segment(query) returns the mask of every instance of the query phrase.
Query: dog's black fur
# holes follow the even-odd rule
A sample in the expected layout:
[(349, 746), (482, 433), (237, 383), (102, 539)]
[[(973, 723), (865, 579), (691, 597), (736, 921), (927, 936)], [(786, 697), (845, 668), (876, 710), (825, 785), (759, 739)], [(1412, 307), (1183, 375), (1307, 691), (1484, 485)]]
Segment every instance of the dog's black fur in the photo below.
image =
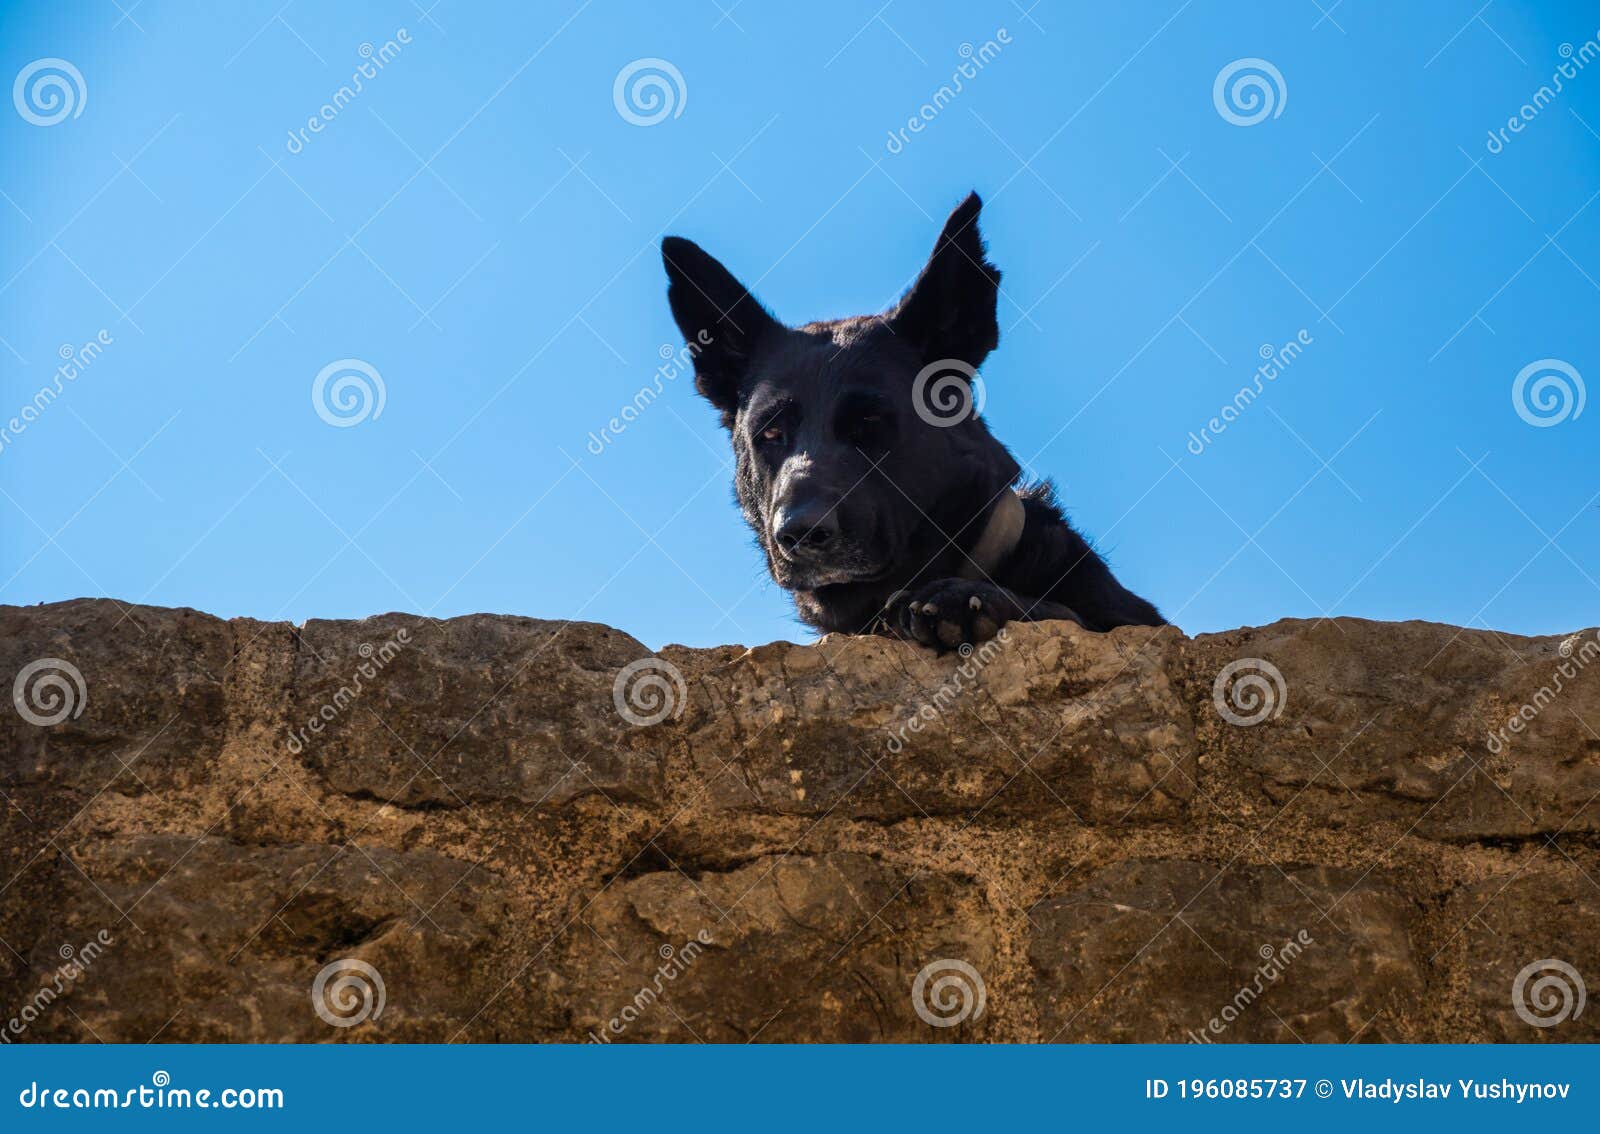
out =
[(884, 315), (823, 321), (792, 328), (779, 323), (720, 263), (689, 240), (668, 236), (662, 244), (671, 310), (687, 342), (704, 344), (695, 354), (696, 388), (720, 413), (736, 454), (735, 494), (776, 582), (793, 593), (800, 618), (822, 631), (885, 632), (943, 649), (990, 639), (1007, 622), (1070, 618), (1093, 630), (1164, 623), (1156, 608), (1124, 587), (1061, 513), (1048, 483), (1019, 489), (1026, 523), (1013, 549), (976, 580), (961, 577), (998, 501), (1016, 485), (1021, 467), (974, 412), (950, 426), (931, 424), (912, 404), (918, 372), (938, 360), (959, 360), (975, 371), (998, 342), (996, 303), (1000, 273), (987, 259), (977, 223), (982, 202), (972, 193), (950, 216), (924, 269), (900, 302)]

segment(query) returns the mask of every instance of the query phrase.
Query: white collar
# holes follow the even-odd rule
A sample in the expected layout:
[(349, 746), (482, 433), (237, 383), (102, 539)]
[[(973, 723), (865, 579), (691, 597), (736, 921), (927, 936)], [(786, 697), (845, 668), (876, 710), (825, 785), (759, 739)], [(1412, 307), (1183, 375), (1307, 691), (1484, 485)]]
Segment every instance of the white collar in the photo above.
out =
[(956, 576), (967, 579), (978, 579), (990, 575), (1016, 546), (1022, 535), (1026, 518), (1025, 510), (1021, 499), (1014, 490), (1007, 489), (992, 509), (983, 531), (957, 570)]

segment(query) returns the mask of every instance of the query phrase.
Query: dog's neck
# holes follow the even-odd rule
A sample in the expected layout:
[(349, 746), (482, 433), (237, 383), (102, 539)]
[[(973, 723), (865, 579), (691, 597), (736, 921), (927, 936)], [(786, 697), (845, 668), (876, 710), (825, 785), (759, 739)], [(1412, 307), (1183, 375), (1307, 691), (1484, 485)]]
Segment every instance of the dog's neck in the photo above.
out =
[(990, 576), (1017, 545), (1023, 532), (1026, 516), (1022, 501), (1015, 491), (1007, 488), (991, 510), (986, 523), (977, 540), (965, 556), (956, 573), (958, 577), (974, 580)]

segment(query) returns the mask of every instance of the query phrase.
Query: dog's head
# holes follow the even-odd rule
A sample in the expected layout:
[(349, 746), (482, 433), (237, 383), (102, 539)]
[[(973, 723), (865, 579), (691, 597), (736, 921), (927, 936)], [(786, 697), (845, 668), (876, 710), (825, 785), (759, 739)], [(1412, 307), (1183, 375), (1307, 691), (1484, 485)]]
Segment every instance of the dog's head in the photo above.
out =
[(845, 584), (898, 582), (898, 576), (916, 572), (1019, 475), (1015, 461), (989, 433), (975, 410), (975, 371), (998, 342), (996, 302), (1000, 272), (988, 262), (977, 224), (981, 203), (974, 193), (951, 213), (928, 261), (902, 299), (886, 314), (787, 326), (775, 319), (723, 265), (689, 240), (670, 236), (662, 242), (672, 312), (687, 342), (703, 344), (695, 355), (696, 389), (719, 410), (736, 454), (736, 495), (780, 586), (801, 591)]

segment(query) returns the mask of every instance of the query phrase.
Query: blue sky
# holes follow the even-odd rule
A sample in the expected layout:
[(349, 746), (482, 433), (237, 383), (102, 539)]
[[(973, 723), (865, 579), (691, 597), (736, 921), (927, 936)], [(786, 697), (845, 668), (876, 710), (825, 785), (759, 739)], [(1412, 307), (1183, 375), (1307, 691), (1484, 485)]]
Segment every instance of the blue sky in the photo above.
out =
[[(805, 638), (732, 505), (724, 436), (684, 378), (596, 454), (587, 445), (677, 345), (656, 247), (663, 231), (697, 239), (791, 322), (882, 309), (920, 265), (947, 210), (976, 187), (1002, 284), (1002, 345), (985, 366), (986, 418), (1032, 473), (1055, 477), (1073, 516), (1126, 581), (1191, 633), (1322, 614), (1431, 619), (1542, 634), (1594, 625), (1600, 600), (1600, 406), (1576, 414), (1576, 393), (1600, 373), (1600, 60), (1586, 66), (1600, 14), (1581, 3), (1316, 2), (1071, 4), (740, 4), (170, 3), (91, 2), (0, 8), (0, 64), (13, 80), (40, 59), (70, 62), (64, 103), (29, 103), (32, 73), (0, 117), (1, 425), (53, 384), (60, 358), (99, 338), (95, 358), (0, 446), (0, 603), (99, 595), (262, 618), (351, 617), (397, 609), (442, 616), (484, 611), (610, 622), (656, 646)], [(331, 426), (311, 400), (319, 373), (353, 359), (384, 401), (352, 404), (358, 424)], [(1303, 351), (1225, 430), (1191, 452), (1190, 438), (1253, 380), (1261, 350), (1302, 337)], [(657, 122), (613, 86), (637, 60), (663, 60), (669, 111)], [(1239, 60), (1265, 60), (1269, 114), (1213, 96), (1217, 77)], [(1547, 359), (1549, 405), (1559, 424), (1531, 425), (1512, 402), (1518, 373)], [(889, 141), (965, 62), (964, 43), (988, 60), (915, 134)], [(1566, 61), (1576, 75), (1503, 141), (1489, 140)], [(372, 76), (313, 133), (293, 136), (365, 63)]]

